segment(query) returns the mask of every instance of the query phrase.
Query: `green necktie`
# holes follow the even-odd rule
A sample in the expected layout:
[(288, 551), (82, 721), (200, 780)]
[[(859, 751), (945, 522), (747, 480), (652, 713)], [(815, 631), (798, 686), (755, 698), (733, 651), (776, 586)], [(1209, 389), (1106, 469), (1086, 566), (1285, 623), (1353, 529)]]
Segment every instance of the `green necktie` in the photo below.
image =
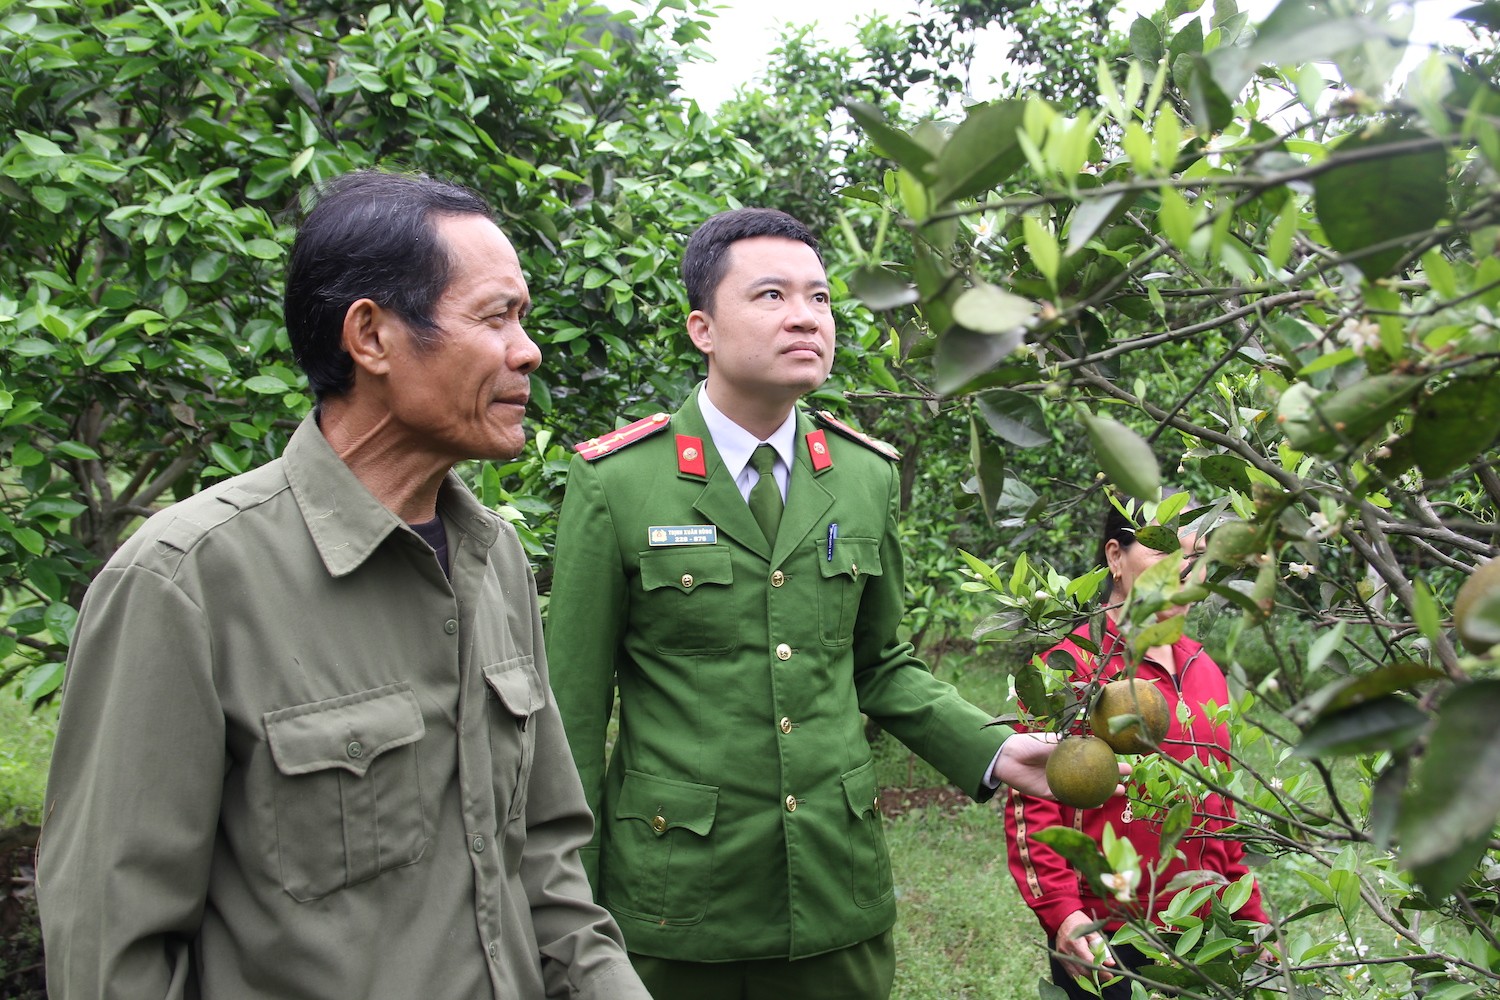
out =
[(774, 448), (768, 444), (760, 444), (751, 456), (751, 464), (759, 474), (759, 478), (749, 492), (748, 503), (751, 511), (768, 541), (774, 543), (783, 510), (783, 500), (772, 471), (776, 456)]

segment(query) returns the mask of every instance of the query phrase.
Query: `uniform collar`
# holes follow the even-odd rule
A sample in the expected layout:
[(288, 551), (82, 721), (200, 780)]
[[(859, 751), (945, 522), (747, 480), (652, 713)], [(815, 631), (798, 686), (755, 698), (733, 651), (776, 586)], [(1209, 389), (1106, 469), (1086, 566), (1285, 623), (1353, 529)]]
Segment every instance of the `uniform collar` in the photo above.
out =
[[(760, 440), (721, 412), (711, 401), (703, 384), (698, 390), (697, 399), (701, 416), (716, 450), (731, 478), (739, 480)], [(797, 414), (795, 406), (766, 442), (772, 446), (778, 457), (777, 478), (785, 496), (785, 477), (793, 465), (797, 432)]]
[[(408, 526), (373, 496), (335, 452), (318, 427), (314, 410), (307, 415), (294, 433), (282, 457), (289, 486), (327, 570), (335, 577), (345, 576), (361, 566), (389, 535)], [(474, 536), (486, 551), (499, 533), (494, 515), (481, 505), (451, 470), (440, 487), (437, 509), (449, 527)]]

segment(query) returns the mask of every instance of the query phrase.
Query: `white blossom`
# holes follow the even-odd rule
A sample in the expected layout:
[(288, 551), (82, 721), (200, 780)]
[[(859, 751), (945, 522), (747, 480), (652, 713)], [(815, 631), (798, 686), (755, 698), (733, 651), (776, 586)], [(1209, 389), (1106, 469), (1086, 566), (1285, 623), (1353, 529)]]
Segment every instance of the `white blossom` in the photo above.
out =
[(1345, 321), (1336, 334), (1336, 338), (1354, 351), (1356, 355), (1362, 355), (1366, 350), (1378, 349), (1381, 345), (1379, 324), (1369, 319), (1357, 320), (1352, 318)]

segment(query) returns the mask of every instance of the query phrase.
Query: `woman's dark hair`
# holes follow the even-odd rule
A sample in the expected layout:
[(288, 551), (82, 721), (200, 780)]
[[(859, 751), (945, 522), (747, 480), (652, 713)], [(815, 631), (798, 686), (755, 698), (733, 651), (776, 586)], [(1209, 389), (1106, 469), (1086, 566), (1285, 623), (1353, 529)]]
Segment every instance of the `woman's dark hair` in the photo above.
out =
[[(1141, 526), (1137, 519), (1141, 516), (1142, 503), (1128, 498), (1120, 498), (1118, 502), (1105, 495), (1106, 508), (1096, 556), (1095, 566), (1107, 566), (1107, 543), (1112, 540), (1117, 542), (1122, 550), (1127, 550), (1137, 542), (1136, 532)], [(1112, 575), (1106, 575), (1101, 599), (1108, 600), (1113, 590), (1114, 580)], [(1184, 491), (1180, 488), (1167, 488), (1162, 491), (1162, 499)]]
[(342, 346), (343, 321), (351, 304), (365, 297), (396, 314), (416, 331), (419, 343), (431, 345), (439, 331), (431, 318), (436, 304), (446, 290), (451, 279), (451, 258), (434, 222), (440, 216), (476, 215), (493, 220), (493, 213), (482, 197), (464, 187), (421, 176), (358, 170), (335, 179), (320, 192), (315, 205), (300, 226), (290, 255), (284, 300), (284, 314), (293, 353), (317, 399), (344, 393), (352, 386), (353, 362)]
[(732, 243), (758, 237), (777, 237), (802, 242), (813, 250), (822, 265), (823, 259), (818, 242), (809, 229), (796, 218), (779, 210), (749, 207), (719, 213), (702, 224), (690, 237), (683, 258), (681, 270), (690, 309), (712, 312), (716, 290), (727, 269), (727, 253)]

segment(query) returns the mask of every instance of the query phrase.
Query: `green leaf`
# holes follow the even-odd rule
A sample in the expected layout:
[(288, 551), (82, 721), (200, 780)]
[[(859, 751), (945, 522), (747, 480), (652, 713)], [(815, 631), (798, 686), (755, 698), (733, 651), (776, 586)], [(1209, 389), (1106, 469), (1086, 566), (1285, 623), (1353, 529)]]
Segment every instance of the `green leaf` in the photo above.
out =
[(1051, 444), (1053, 439), (1047, 431), (1045, 416), (1038, 402), (1031, 396), (1011, 390), (995, 389), (978, 394), (977, 400), (980, 412), (990, 429), (1005, 441), (1022, 448), (1033, 448)]
[(1212, 455), (1199, 460), (1199, 469), (1205, 480), (1211, 485), (1223, 490), (1232, 490), (1243, 493), (1250, 492), (1250, 486), (1246, 463), (1237, 457), (1229, 455)]
[(1047, 280), (1050, 287), (1056, 288), (1060, 256), (1058, 244), (1052, 233), (1034, 217), (1029, 215), (1023, 218), (1023, 230), (1026, 249), (1033, 263)]
[(977, 333), (996, 334), (1007, 333), (1029, 324), (1037, 310), (1035, 303), (990, 284), (981, 282), (963, 292), (953, 305), (953, 318), (962, 326)]
[(255, 393), (266, 395), (274, 395), (287, 392), (289, 387), (282, 379), (264, 374), (251, 377), (244, 382), (245, 389)]
[(31, 154), (38, 157), (48, 158), (61, 157), (66, 155), (58, 145), (48, 138), (21, 130), (15, 130), (14, 135)]
[[(1438, 668), (1413, 662), (1403, 662), (1381, 666), (1367, 673), (1343, 678), (1311, 694), (1289, 713), (1300, 723), (1319, 715), (1335, 713), (1396, 692), (1409, 690), (1418, 683), (1442, 678), (1446, 675)], [(1326, 643), (1329, 635), (1343, 636), (1337, 627), (1314, 643)], [(1331, 655), (1337, 645), (1330, 644), (1321, 654), (1324, 659)]]
[(1033, 839), (1049, 847), (1063, 857), (1080, 874), (1087, 880), (1094, 893), (1103, 898), (1110, 898), (1110, 892), (1103, 884), (1103, 875), (1114, 873), (1094, 838), (1080, 831), (1066, 827), (1054, 826), (1033, 833)]
[(1399, 748), (1410, 745), (1420, 736), (1428, 720), (1427, 715), (1406, 699), (1393, 695), (1386, 695), (1320, 718), (1307, 728), (1294, 750), (1295, 756), (1311, 758), (1355, 755)]
[(865, 266), (856, 270), (850, 277), (848, 283), (850, 291), (874, 312), (886, 311), (915, 303), (921, 298), (915, 286), (888, 268), (881, 266)]
[(1307, 658), (1307, 671), (1311, 673), (1317, 671), (1342, 642), (1345, 635), (1346, 627), (1344, 622), (1339, 622), (1334, 628), (1323, 633), (1310, 645)]
[(1106, 226), (1124, 215), (1137, 198), (1137, 192), (1119, 192), (1101, 197), (1083, 197), (1073, 211), (1068, 222), (1068, 240), (1065, 252), (1069, 257), (1080, 250)]
[(32, 704), (58, 689), (61, 685), (64, 677), (65, 669), (63, 662), (50, 662), (38, 666), (26, 674), (21, 686), (21, 699)]
[(1300, 382), (1288, 387), (1278, 403), (1278, 420), (1289, 444), (1298, 450), (1322, 454), (1330, 454), (1361, 443), (1405, 407), (1422, 385), (1422, 377), (1395, 373), (1388, 373), (1364, 378), (1350, 386), (1332, 393), (1319, 393), (1310, 383)]
[(1500, 434), (1500, 379), (1492, 375), (1484, 377), (1466, 377), (1454, 379), (1417, 403), (1411, 427), (1404, 440), (1424, 476), (1436, 478), (1462, 466), (1488, 450)]
[(1085, 413), (1083, 417), (1096, 460), (1108, 479), (1127, 494), (1138, 499), (1155, 501), (1160, 491), (1160, 473), (1156, 458), (1149, 444), (1132, 430), (1110, 418)]
[(946, 395), (955, 394), (998, 366), (1024, 343), (1024, 332), (1019, 329), (1000, 334), (986, 334), (973, 332), (961, 327), (953, 327), (939, 337), (935, 355), (936, 373), (935, 387), (939, 393)]
[(246, 241), (245, 249), (248, 254), (259, 259), (268, 260), (279, 260), (283, 255), (284, 251), (281, 245), (271, 240), (259, 238)]
[(934, 202), (943, 203), (980, 194), (994, 188), (1026, 163), (1026, 159), (1017, 137), (1023, 125), (1026, 101), (1015, 100), (976, 105), (969, 108), (967, 117), (955, 130), (930, 168), (933, 179), (932, 191)]
[(1460, 685), (1443, 700), (1436, 713), (1430, 742), (1415, 771), (1398, 821), (1402, 864), (1407, 867), (1431, 866), (1466, 853), (1477, 838), (1489, 838), (1500, 812), (1500, 737), (1494, 721), (1500, 717), (1500, 681), (1483, 680)]
[(1425, 582), (1419, 579), (1413, 581), (1413, 616), (1421, 634), (1430, 641), (1436, 641), (1441, 631), (1441, 617), (1437, 603)]
[[(1420, 233), (1432, 228), (1442, 217), (1447, 205), (1447, 158), (1436, 141), (1427, 149), (1368, 159), (1370, 151), (1401, 142), (1413, 143), (1430, 137), (1411, 128), (1389, 127), (1356, 134), (1340, 144), (1330, 160), (1336, 165), (1313, 180), (1317, 216), (1331, 247), (1343, 253), (1352, 255), (1388, 241), (1405, 239), (1408, 244)], [(1386, 275), (1407, 252), (1404, 244), (1360, 255), (1353, 261), (1370, 281)], [(1361, 153), (1367, 158), (1351, 159)]]
[(1170, 528), (1159, 525), (1148, 525), (1137, 530), (1135, 534), (1136, 541), (1156, 551), (1170, 553), (1179, 553), (1182, 548), (1182, 543), (1175, 531)]
[(875, 106), (864, 102), (852, 101), (845, 104), (850, 114), (876, 147), (888, 157), (920, 178), (925, 177), (924, 168), (933, 161), (933, 155), (929, 150), (906, 133), (887, 124), (882, 112)]

